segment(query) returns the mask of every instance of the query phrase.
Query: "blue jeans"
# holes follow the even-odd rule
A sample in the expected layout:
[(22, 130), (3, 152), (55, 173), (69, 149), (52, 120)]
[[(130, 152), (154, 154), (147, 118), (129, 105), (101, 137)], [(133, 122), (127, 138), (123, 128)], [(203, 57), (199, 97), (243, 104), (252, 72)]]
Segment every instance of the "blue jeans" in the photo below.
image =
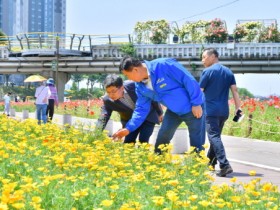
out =
[(146, 121), (144, 121), (140, 127), (134, 131), (130, 133), (125, 138), (124, 143), (135, 143), (138, 135), (139, 133), (139, 141), (142, 143), (148, 143), (149, 141), (149, 139), (153, 132), (155, 125), (154, 123)]
[[(168, 109), (167, 108), (166, 114), (165, 112), (164, 118), (157, 137), (155, 145), (155, 152), (160, 154), (162, 152), (161, 151), (158, 147), (159, 145), (164, 144), (169, 144), (174, 135), (175, 132), (179, 125), (183, 122), (185, 122), (188, 127), (190, 142), (191, 147), (195, 147), (198, 151), (203, 150), (203, 146), (202, 146), (205, 142), (205, 118), (204, 111), (201, 118), (195, 118), (192, 112), (190, 112), (180, 116), (173, 112)], [(186, 140), (187, 142), (187, 138), (186, 136)]]
[(47, 108), (47, 104), (36, 104), (37, 114), (38, 124), (41, 124), (41, 119), (45, 125), (46, 121), (47, 123), (47, 117), (46, 112)]
[(211, 116), (207, 116), (206, 119), (206, 127), (208, 138), (210, 143), (210, 147), (208, 151), (207, 157), (209, 158), (211, 166), (212, 165), (216, 165), (218, 160), (221, 169), (229, 165), (229, 161), (227, 160), (225, 150), (221, 139), (221, 135), (224, 124), (228, 118), (227, 116), (216, 116), (218, 117)]

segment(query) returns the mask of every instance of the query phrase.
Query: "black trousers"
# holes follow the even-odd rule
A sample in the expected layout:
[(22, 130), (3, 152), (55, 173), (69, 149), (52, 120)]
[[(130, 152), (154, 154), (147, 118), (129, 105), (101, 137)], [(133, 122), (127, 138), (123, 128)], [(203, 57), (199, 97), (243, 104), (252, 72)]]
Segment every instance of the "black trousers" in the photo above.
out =
[(49, 99), (48, 102), (47, 110), (46, 113), (49, 121), (50, 120), (51, 121), (53, 119), (54, 111), (55, 100), (53, 99)]

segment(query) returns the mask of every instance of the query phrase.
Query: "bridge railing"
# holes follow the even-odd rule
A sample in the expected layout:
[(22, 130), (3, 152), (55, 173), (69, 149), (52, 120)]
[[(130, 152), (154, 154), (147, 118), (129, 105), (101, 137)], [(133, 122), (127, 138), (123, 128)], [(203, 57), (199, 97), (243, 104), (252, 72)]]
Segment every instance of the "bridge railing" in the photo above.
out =
[(59, 47), (64, 49), (84, 51), (90, 51), (92, 45), (109, 44), (123, 43), (127, 43), (132, 42), (132, 40), (129, 34), (105, 35), (88, 35), (76, 34), (62, 33), (38, 32), (33, 33), (25, 33), (19, 34), (15, 36), (10, 36), (0, 37), (0, 46), (7, 46), (8, 50), (14, 52), (19, 52), (23, 50), (34, 49), (56, 49), (56, 44), (57, 38), (59, 41)]
[[(44, 32), (40, 33), (33, 33), (19, 34), (13, 37), (0, 37), (0, 46), (7, 46), (1, 49), (1, 58), (7, 57), (7, 49), (10, 52), (20, 52), (36, 50), (41, 51), (50, 49), (55, 52), (57, 45), (57, 41), (58, 39), (60, 49), (74, 50), (82, 52), (89, 52), (93, 58), (122, 57), (123, 53), (121, 50), (121, 44), (128, 43), (133, 43), (133, 41), (129, 34), (111, 35), (88, 35), (59, 33), (51, 33)], [(171, 57), (189, 59), (200, 59), (202, 48), (213, 47), (217, 49), (221, 58), (250, 58), (263, 58), (280, 57), (280, 43), (238, 43), (232, 42), (230, 43), (212, 43), (194, 44), (190, 43), (186, 44), (134, 44), (134, 48), (136, 49), (136, 55), (141, 58), (145, 58), (149, 59), (161, 57)]]
[[(214, 43), (212, 44), (157, 44), (159, 45), (151, 44), (138, 44), (134, 45), (136, 52), (136, 56), (140, 58), (146, 59), (150, 59), (162, 57), (171, 57), (189, 59), (200, 59), (203, 48), (214, 47), (219, 53), (219, 57), (224, 59), (228, 58), (232, 59), (236, 58), (240, 59), (265, 58), (280, 58), (280, 43)], [(93, 45), (92, 48), (92, 54), (93, 58), (120, 57), (124, 56), (122, 51), (121, 53), (121, 45)]]

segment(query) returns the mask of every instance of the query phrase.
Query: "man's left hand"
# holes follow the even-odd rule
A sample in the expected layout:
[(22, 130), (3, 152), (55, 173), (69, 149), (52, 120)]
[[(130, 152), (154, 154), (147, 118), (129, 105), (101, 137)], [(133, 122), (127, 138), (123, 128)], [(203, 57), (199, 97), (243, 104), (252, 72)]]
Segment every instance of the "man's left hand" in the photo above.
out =
[(202, 118), (201, 117), (203, 113), (202, 107), (199, 105), (197, 106), (192, 106), (192, 112), (194, 116), (194, 117), (198, 118)]
[(114, 138), (112, 139), (120, 139), (128, 135), (130, 132), (128, 129), (125, 128), (123, 129), (118, 130), (116, 133), (114, 133), (112, 137)]

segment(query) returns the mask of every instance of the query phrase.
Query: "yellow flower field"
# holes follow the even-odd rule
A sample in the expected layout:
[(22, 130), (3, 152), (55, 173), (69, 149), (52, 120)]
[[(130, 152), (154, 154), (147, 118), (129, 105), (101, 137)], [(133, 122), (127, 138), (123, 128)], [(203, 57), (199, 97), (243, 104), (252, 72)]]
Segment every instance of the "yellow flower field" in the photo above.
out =
[[(154, 154), (152, 146), (146, 144), (138, 145), (123, 144), (119, 142), (113, 142), (103, 134), (97, 134), (90, 131), (86, 133), (71, 127), (61, 128), (54, 124), (38, 125), (36, 120), (30, 119), (20, 122), (2, 115), (0, 121), (0, 209), (53, 209), (58, 210), (117, 209), (126, 210), (193, 209), (280, 209), (280, 195), (277, 187), (270, 183), (260, 183), (260, 179), (254, 179), (249, 183), (239, 183), (237, 179), (232, 179), (233, 185), (212, 185), (213, 178), (207, 167), (208, 162), (203, 151), (200, 155), (190, 152), (183, 156), (173, 155), (167, 152), (160, 156)], [(168, 145), (165, 150), (171, 150)]]

